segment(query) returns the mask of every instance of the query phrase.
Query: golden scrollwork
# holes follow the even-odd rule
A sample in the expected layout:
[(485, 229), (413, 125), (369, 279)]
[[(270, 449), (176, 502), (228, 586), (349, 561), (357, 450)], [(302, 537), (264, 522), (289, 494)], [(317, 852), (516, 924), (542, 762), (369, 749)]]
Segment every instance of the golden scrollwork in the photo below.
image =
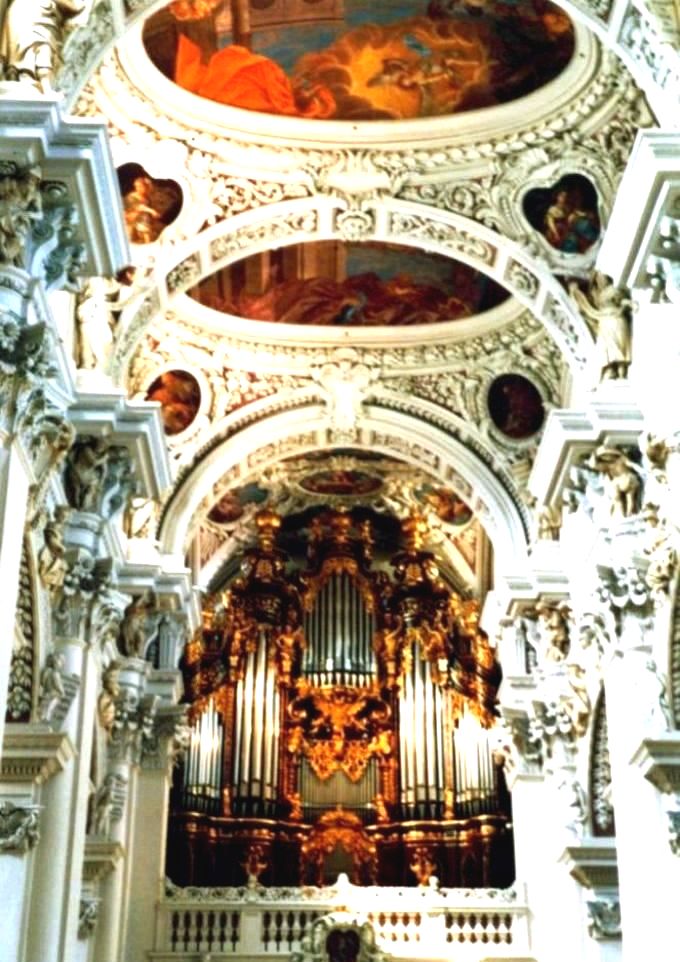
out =
[(339, 807), (322, 815), (301, 847), (301, 858), (303, 863), (314, 866), (317, 884), (323, 884), (323, 861), (338, 846), (345, 850), (352, 859), (353, 867), (351, 880), (354, 884), (371, 883), (375, 881), (377, 870), (377, 851), (375, 843), (366, 832), (361, 821), (357, 815)]
[(336, 770), (342, 770), (352, 782), (359, 782), (371, 757), (389, 755), (392, 750), (390, 708), (381, 697), (378, 688), (359, 689), (343, 686), (315, 687), (302, 680), (288, 710), (290, 722), (286, 748), (292, 754), (303, 753), (317, 776), (324, 781)]
[(420, 845), (413, 850), (409, 866), (410, 870), (415, 876), (419, 886), (426, 886), (435, 872), (436, 867), (436, 863), (431, 846)]

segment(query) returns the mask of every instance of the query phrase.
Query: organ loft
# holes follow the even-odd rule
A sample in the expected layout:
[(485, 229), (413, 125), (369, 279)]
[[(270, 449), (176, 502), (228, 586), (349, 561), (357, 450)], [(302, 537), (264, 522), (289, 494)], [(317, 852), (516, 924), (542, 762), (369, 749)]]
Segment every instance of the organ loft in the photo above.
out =
[[(433, 876), (445, 885), (486, 886), (510, 884), (513, 873), (509, 799), (491, 742), (500, 669), (479, 623), (478, 603), (462, 597), (440, 575), (433, 554), (423, 549), (424, 521), (415, 515), (389, 526), (373, 513), (320, 510), (291, 521), (300, 528), (282, 531), (282, 519), (269, 510), (257, 515), (258, 543), (244, 554), (237, 573), (204, 599), (202, 626), (186, 647), (182, 665), (193, 730), (185, 763), (175, 780), (168, 843), (169, 876), (177, 883), (196, 885), (238, 885), (250, 880), (275, 885), (328, 884), (344, 871), (355, 884), (427, 884)], [(277, 542), (289, 540), (293, 554), (284, 553)]]

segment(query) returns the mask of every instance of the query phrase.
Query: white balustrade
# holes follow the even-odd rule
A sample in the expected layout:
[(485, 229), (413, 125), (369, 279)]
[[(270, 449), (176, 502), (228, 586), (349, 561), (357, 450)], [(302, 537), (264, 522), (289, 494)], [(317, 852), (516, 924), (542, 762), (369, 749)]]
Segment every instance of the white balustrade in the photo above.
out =
[(450, 959), (469, 961), (526, 955), (529, 951), (528, 911), (522, 889), (462, 889), (357, 887), (340, 880), (335, 887), (274, 888), (254, 887), (230, 888), (167, 887), (166, 894), (159, 903), (156, 950), (148, 957), (156, 962), (200, 962), (209, 956), (211, 962), (287, 956), (300, 950), (316, 919), (330, 914), (341, 924), (371, 924), (379, 948), (393, 958)]

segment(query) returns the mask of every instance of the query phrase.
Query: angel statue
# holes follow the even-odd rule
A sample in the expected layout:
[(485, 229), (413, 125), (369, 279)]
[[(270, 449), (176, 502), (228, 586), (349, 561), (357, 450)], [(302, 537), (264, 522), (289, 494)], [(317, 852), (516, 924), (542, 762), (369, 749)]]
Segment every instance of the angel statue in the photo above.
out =
[(631, 362), (631, 338), (629, 320), (629, 313), (632, 303), (625, 293), (615, 287), (610, 277), (596, 270), (587, 296), (580, 290), (576, 282), (569, 283), (569, 292), (587, 319), (596, 326), (596, 346), (598, 353), (602, 380), (625, 379)]

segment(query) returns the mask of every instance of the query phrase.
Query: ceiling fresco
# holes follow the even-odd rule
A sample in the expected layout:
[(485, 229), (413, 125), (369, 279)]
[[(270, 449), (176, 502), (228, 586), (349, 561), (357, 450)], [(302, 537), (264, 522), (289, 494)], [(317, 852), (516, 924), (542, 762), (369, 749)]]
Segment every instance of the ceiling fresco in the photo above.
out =
[(176, 0), (148, 19), (143, 36), (148, 54), (162, 72), (186, 90), (213, 101), (258, 112), (321, 119), (352, 120), (392, 120), (447, 115), (516, 100), (555, 78), (570, 60), (574, 47), (573, 28), (566, 14), (547, 0), (410, 0), (293, 0), (284, 5), (274, 0)]
[(386, 326), (441, 322), (468, 317), (496, 306), (508, 298), (508, 292), (482, 273), (449, 258), (394, 244), (325, 241), (298, 245), (254, 255), (227, 267), (203, 281), (188, 293), (202, 304), (227, 313), (256, 320), (300, 324), (358, 326)]

